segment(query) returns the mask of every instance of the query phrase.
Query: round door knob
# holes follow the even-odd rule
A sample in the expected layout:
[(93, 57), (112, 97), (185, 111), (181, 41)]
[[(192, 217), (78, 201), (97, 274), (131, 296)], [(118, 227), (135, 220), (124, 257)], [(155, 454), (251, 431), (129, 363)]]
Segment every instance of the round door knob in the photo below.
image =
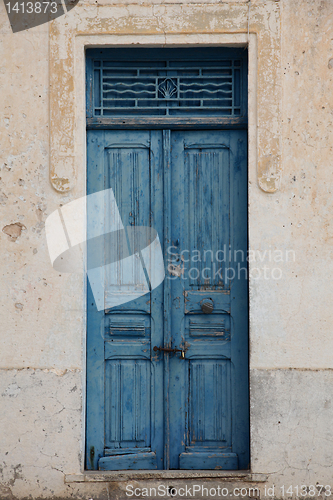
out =
[(212, 313), (214, 306), (213, 300), (209, 299), (205, 299), (201, 304), (201, 309), (205, 314), (209, 314)]

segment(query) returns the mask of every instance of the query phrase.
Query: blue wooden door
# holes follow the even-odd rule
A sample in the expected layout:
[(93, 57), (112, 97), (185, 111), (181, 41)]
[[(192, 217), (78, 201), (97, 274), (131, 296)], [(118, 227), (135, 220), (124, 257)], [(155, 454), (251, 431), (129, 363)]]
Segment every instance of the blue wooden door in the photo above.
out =
[(245, 131), (189, 131), (171, 133), (171, 242), (168, 246), (168, 273), (165, 285), (170, 296), (170, 322), (172, 345), (185, 350), (185, 360), (178, 356), (170, 356), (170, 425), (169, 429), (170, 451), (169, 468), (174, 469), (247, 469), (249, 465), (249, 447), (248, 346), (248, 313), (246, 267), (247, 229), (247, 135)]
[[(163, 238), (163, 182), (161, 133), (156, 131), (89, 131), (87, 141), (88, 165), (87, 194), (100, 193), (100, 199), (87, 197), (88, 241), (94, 241), (95, 228), (104, 224), (117, 213), (125, 232), (125, 237), (120, 239), (121, 231), (112, 232), (111, 244), (107, 238), (98, 246), (88, 250), (88, 268), (93, 267), (93, 273), (89, 273), (87, 300), (88, 318), (87, 357), (87, 449), (86, 464), (89, 469), (111, 470), (126, 469), (163, 469), (163, 373), (163, 362), (152, 355), (152, 346), (163, 342), (163, 284), (150, 291), (145, 289), (147, 282), (138, 253), (125, 252), (131, 229), (137, 227), (154, 227), (159, 235)], [(98, 312), (95, 298), (99, 287), (105, 304)], [(119, 255), (117, 261), (109, 263), (108, 252), (113, 251), (115, 245)], [(108, 193), (111, 188), (117, 206), (112, 207), (104, 193)], [(96, 258), (96, 254), (100, 253), (101, 266), (97, 268), (89, 262)]]
[[(110, 272), (106, 268), (97, 278), (102, 284), (105, 309), (98, 312), (88, 281), (87, 396), (87, 432), (86, 465), (88, 469), (114, 470), (129, 469), (247, 469), (249, 462), (248, 336), (248, 313), (246, 267), (247, 229), (247, 137), (245, 131), (172, 131), (168, 130), (136, 131), (90, 130), (88, 134), (88, 195), (112, 188), (122, 222), (124, 227), (150, 226), (156, 230), (163, 245), (166, 276), (163, 284), (138, 297), (133, 293), (125, 303), (118, 298), (125, 292), (131, 294), (130, 284), (134, 279), (136, 287), (143, 286), (144, 276), (138, 271), (140, 264), (132, 266), (126, 280), (120, 264)], [(88, 206), (88, 239), (94, 234), (94, 227), (109, 217), (107, 203), (98, 211)], [(105, 257), (105, 249), (100, 248), (101, 262)]]

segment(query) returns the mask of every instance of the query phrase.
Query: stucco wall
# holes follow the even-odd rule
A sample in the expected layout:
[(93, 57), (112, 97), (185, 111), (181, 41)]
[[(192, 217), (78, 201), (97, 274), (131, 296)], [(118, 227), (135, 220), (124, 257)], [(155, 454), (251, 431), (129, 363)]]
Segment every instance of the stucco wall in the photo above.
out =
[[(170, 33), (199, 33), (197, 43), (201, 41), (202, 33), (253, 32), (258, 39), (258, 165), (251, 159), (249, 166), (249, 206), (250, 248), (261, 252), (264, 262), (253, 262), (251, 267), (281, 268), (282, 279), (257, 279), (255, 272), (250, 284), (251, 464), (252, 472), (267, 474), (267, 486), (275, 485), (275, 497), (281, 497), (280, 486), (321, 484), (333, 486), (332, 333), (333, 315), (331, 287), (333, 227), (331, 222), (333, 173), (332, 163), (333, 105), (333, 3), (329, 0), (252, 0), (250, 8), (243, 0), (229, 2), (156, 2), (156, 7), (147, 2), (81, 2), (67, 15), (48, 25), (13, 34), (1, 2), (0, 117), (1, 135), (0, 190), (1, 294), (0, 407), (0, 498), (44, 497), (49, 498), (125, 498), (123, 491), (126, 483), (80, 482), (64, 483), (65, 475), (76, 475), (82, 482), (84, 346), (84, 290), (82, 276), (58, 273), (51, 268), (47, 251), (44, 228), (45, 218), (59, 206), (84, 194), (84, 165), (75, 164), (81, 139), (74, 135), (75, 129), (75, 75), (72, 54), (74, 32), (91, 33), (166, 36)], [(58, 178), (71, 180), (62, 191), (56, 191), (49, 180)], [(283, 250), (283, 261), (270, 261), (269, 250)], [(285, 250), (294, 250), (296, 259), (286, 257)], [(250, 105), (256, 105), (252, 91)], [(264, 482), (260, 486), (264, 497)], [(275, 75), (273, 82), (267, 75)]]

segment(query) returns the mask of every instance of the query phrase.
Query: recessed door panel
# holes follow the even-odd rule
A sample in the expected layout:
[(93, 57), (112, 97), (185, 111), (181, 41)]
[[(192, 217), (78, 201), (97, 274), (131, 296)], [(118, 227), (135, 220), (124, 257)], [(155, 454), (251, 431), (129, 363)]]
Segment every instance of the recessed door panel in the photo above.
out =
[[(163, 343), (163, 312), (162, 307), (163, 285), (152, 287), (143, 243), (149, 245), (150, 240), (143, 242), (148, 233), (140, 230), (154, 226), (157, 233), (163, 235), (162, 197), (158, 193), (163, 189), (161, 132), (132, 132), (93, 131), (88, 133), (88, 156), (93, 167), (88, 178), (88, 193), (112, 189), (120, 219), (119, 228), (105, 237), (104, 247), (99, 250), (106, 264), (95, 270), (94, 278), (99, 281), (104, 297), (104, 309), (97, 312), (88, 281), (88, 343), (87, 347), (88, 433), (87, 463), (89, 468), (105, 470), (130, 469), (163, 469), (163, 363), (151, 356), (152, 346)], [(88, 240), (98, 217), (105, 227), (111, 227), (108, 219), (113, 216), (107, 203), (97, 212), (94, 206), (88, 213)], [(113, 257), (110, 264), (110, 253)]]
[[(246, 155), (247, 141), (245, 131), (188, 131), (171, 133), (171, 185), (174, 196), (171, 211), (171, 244), (169, 248), (168, 274), (171, 306), (172, 345), (185, 350), (185, 360), (174, 355), (170, 360), (170, 408), (174, 417), (170, 419), (170, 468), (219, 468), (234, 468), (236, 461), (239, 468), (246, 469), (249, 463), (248, 446), (248, 346), (247, 282), (244, 275), (238, 273), (239, 262), (234, 257), (246, 256), (247, 237), (246, 222), (247, 198), (246, 188), (247, 168)], [(240, 264), (246, 267), (246, 261)]]

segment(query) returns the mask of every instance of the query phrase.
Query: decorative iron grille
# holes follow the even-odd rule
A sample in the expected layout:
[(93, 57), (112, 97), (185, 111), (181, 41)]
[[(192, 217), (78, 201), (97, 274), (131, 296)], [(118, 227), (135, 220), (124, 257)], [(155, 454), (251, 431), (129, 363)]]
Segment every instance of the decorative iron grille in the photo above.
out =
[(241, 58), (195, 60), (191, 59), (145, 60), (126, 61), (93, 58), (91, 70), (92, 74), (91, 82), (92, 100), (91, 113), (92, 117), (108, 118), (130, 116), (167, 116), (172, 117), (226, 116), (236, 118), (245, 114), (242, 99), (242, 66), (244, 62)]

